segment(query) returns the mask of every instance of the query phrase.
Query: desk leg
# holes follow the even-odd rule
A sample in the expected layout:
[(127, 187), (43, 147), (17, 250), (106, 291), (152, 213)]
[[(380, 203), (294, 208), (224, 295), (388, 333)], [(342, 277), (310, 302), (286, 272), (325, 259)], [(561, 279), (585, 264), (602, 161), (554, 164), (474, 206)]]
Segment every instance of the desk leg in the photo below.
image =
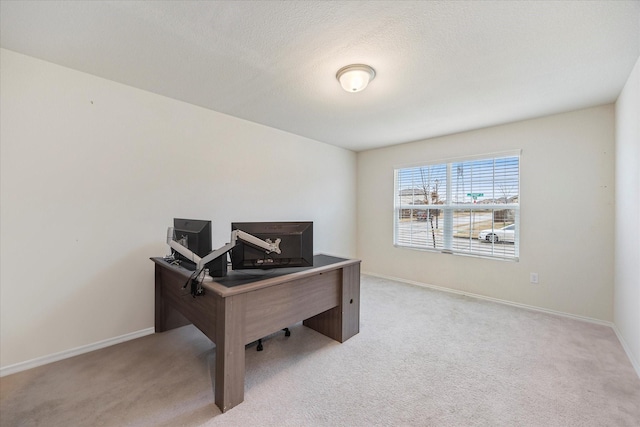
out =
[(342, 291), (342, 336), (340, 342), (343, 342), (355, 335), (359, 333), (360, 305), (360, 263), (343, 268)]
[(170, 286), (179, 287), (175, 279), (166, 277), (159, 265), (156, 265), (155, 272), (155, 332), (162, 332), (183, 326), (191, 324), (185, 317), (168, 302), (168, 298), (165, 294)]
[(217, 308), (216, 337), (215, 396), (215, 403), (223, 413), (244, 401), (245, 355), (245, 320), (246, 300), (245, 293), (235, 296), (217, 299), (216, 304)]
[(340, 302), (338, 306), (303, 321), (304, 325), (342, 343), (355, 335), (359, 333), (360, 297), (360, 264), (355, 264), (343, 268), (340, 286)]

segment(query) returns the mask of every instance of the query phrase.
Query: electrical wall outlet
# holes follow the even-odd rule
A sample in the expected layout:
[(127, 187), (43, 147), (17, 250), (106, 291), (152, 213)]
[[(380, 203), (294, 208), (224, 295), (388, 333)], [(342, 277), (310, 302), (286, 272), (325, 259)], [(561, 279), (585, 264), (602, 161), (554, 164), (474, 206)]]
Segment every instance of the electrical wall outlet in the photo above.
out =
[(532, 273), (534, 272), (530, 273), (530, 283), (534, 284), (538, 284), (539, 282), (538, 273)]

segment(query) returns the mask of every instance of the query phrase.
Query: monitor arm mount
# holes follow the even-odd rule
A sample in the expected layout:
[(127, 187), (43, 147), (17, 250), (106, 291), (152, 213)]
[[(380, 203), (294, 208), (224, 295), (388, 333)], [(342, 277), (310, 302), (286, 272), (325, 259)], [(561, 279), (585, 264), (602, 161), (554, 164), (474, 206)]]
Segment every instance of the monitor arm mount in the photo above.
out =
[[(197, 275), (192, 281), (192, 295), (201, 294), (202, 290), (198, 285), (204, 281), (214, 281), (211, 277), (205, 274), (204, 270), (204, 266), (208, 263), (232, 250), (237, 244), (238, 239), (258, 248), (264, 250), (266, 254), (273, 253), (281, 254), (279, 246), (281, 239), (276, 239), (274, 243), (269, 239), (264, 240), (238, 229), (232, 230), (230, 242), (220, 248), (213, 251), (204, 257), (200, 257), (184, 246), (173, 239), (174, 231), (173, 227), (169, 227), (167, 233), (167, 244), (173, 249), (196, 264), (196, 269)], [(193, 290), (195, 285), (198, 290)]]

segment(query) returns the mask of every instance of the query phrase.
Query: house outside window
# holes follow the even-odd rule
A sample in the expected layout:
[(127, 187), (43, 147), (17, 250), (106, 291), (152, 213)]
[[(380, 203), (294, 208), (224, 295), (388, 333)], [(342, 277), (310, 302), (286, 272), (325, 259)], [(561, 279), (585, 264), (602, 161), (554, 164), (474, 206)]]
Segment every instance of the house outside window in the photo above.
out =
[(404, 167), (395, 169), (394, 236), (394, 245), (398, 247), (518, 261), (519, 256), (520, 202), (519, 176), (520, 170), (520, 155), (518, 151)]

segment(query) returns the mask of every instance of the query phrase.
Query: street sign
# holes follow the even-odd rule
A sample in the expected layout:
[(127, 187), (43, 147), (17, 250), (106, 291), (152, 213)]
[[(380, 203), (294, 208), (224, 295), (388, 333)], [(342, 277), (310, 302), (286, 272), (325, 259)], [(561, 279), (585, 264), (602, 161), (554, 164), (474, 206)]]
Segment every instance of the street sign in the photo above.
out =
[(478, 197), (483, 197), (484, 195), (484, 193), (467, 193), (467, 196), (470, 197), (474, 198), (474, 199)]

